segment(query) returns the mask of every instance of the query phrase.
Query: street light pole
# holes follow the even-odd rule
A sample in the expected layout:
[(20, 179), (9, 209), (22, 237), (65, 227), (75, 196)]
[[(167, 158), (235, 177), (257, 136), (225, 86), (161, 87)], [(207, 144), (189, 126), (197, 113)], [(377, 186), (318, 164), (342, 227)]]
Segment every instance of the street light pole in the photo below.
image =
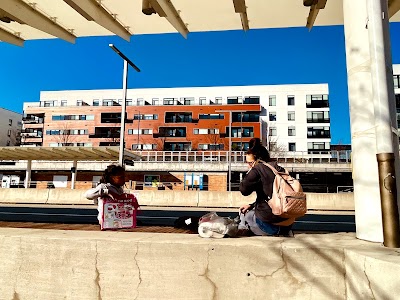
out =
[(232, 111), (229, 111), (229, 143), (228, 160), (228, 191), (231, 191), (231, 161), (232, 143), (232, 137), (231, 139), (232, 133), (231, 127), (232, 123)]
[(138, 121), (137, 136), (137, 150), (139, 150), (139, 144), (140, 140), (139, 133), (140, 127), (140, 123), (141, 115), (139, 110), (138, 112)]
[(229, 113), (229, 138), (228, 157), (228, 191), (231, 191), (231, 163), (232, 145), (232, 112), (237, 112), (242, 114), (243, 112), (247, 112), (247, 109), (246, 111), (236, 110), (216, 110), (215, 112), (225, 112)]
[(121, 119), (120, 138), (119, 159), (119, 163), (122, 167), (124, 164), (123, 157), (125, 140), (124, 142), (125, 132), (125, 122), (126, 108), (127, 88), (128, 68), (128, 63), (125, 59), (124, 61), (123, 76), (123, 99), (121, 115)]
[(128, 69), (128, 64), (134, 68), (137, 72), (140, 72), (140, 69), (127, 57), (117, 48), (112, 44), (109, 44), (109, 47), (115, 52), (124, 60), (123, 79), (123, 92), (121, 118), (120, 138), (119, 157), (119, 163), (122, 167), (124, 164), (124, 159), (123, 161), (124, 151), (124, 140), (125, 134), (126, 112), (126, 105), (127, 91)]

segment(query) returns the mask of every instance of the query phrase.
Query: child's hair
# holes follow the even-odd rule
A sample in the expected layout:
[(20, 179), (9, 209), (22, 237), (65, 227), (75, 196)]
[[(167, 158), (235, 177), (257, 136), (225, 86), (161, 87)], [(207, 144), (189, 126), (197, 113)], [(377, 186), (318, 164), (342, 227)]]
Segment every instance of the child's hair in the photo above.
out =
[(270, 161), (271, 160), (270, 157), (268, 150), (262, 145), (261, 140), (260, 138), (252, 138), (249, 142), (249, 148), (246, 154), (253, 154), (256, 160), (260, 159), (266, 162)]
[(113, 176), (118, 175), (125, 172), (125, 168), (119, 165), (108, 165), (103, 174), (101, 180), (100, 178), (100, 183), (110, 183), (111, 181), (110, 175), (111, 176)]

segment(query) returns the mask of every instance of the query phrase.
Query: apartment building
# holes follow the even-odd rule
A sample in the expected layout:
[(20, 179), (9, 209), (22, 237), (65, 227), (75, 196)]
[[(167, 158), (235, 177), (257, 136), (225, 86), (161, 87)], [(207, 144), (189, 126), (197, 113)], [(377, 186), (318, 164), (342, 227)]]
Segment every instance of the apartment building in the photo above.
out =
[(20, 136), (22, 125), (22, 114), (15, 112), (2, 108), (0, 108), (0, 146), (12, 146), (19, 145), (20, 141)]
[[(230, 141), (232, 150), (246, 150), (251, 137), (261, 137), (266, 146), (272, 151), (295, 151), (304, 152), (325, 151), (330, 149), (330, 136), (329, 93), (327, 84), (308, 84), (306, 85), (274, 85), (240, 86), (173, 88), (141, 89), (131, 89), (127, 90), (125, 141), (125, 148), (131, 149), (173, 151), (204, 150), (228, 150)], [(22, 146), (92, 146), (119, 145), (122, 102), (122, 90), (82, 90), (78, 91), (41, 91), (39, 102), (25, 102), (24, 107), (23, 130), (30, 135), (25, 135), (22, 141)]]

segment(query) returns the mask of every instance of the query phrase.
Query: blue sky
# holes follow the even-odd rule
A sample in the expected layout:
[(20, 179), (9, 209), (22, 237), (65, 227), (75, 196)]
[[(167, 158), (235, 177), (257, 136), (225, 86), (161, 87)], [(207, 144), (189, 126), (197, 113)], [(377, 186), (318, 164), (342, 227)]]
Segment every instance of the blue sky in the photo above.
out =
[[(23, 102), (38, 101), (40, 90), (101, 89), (109, 89), (122, 88), (122, 61), (107, 45), (113, 43), (141, 68), (142, 72), (138, 73), (131, 70), (128, 84), (130, 88), (241, 85), (276, 84), (329, 83), (330, 94), (332, 143), (350, 143), (350, 129), (345, 58), (344, 31), (342, 25), (330, 27), (316, 27), (310, 32), (305, 28), (274, 29), (196, 33), (190, 33), (187, 40), (176, 34), (152, 35), (134, 35), (129, 43), (116, 36), (79, 38), (74, 45), (58, 39), (25, 42), (23, 48), (0, 42), (1, 71), (0, 80), (1, 99), (0, 106), (18, 112), (22, 112)], [(393, 23), (391, 27), (393, 62), (400, 63), (400, 23)]]

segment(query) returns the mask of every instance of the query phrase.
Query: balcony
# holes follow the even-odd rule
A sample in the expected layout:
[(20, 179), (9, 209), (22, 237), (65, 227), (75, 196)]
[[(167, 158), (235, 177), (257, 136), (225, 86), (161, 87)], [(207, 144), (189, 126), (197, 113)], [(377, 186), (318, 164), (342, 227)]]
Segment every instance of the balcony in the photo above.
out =
[(89, 133), (89, 138), (109, 138), (111, 139), (120, 138), (120, 133), (111, 133), (103, 132), (99, 132), (97, 133)]
[(24, 117), (22, 118), (23, 124), (43, 124), (44, 122), (44, 118), (41, 118), (33, 116), (27, 116), (29, 117)]
[(165, 119), (165, 123), (192, 123), (193, 121), (191, 114), (189, 115), (178, 114), (176, 115), (169, 115), (167, 112)]
[(118, 127), (96, 127), (94, 133), (89, 133), (89, 138), (104, 138), (113, 139), (120, 138), (120, 128)]
[(173, 116), (175, 117), (165, 118), (165, 123), (192, 123), (193, 121), (192, 117), (190, 116)]
[(307, 118), (307, 123), (330, 123), (330, 118)]
[(27, 144), (31, 143), (38, 144), (42, 144), (43, 140), (43, 137), (41, 136), (21, 136), (21, 144)]
[(21, 139), (34, 138), (41, 138), (43, 137), (42, 132), (31, 132), (25, 133), (27, 132), (21, 132)]
[(310, 139), (315, 138), (329, 138), (331, 137), (329, 132), (327, 133), (325, 132), (324, 134), (323, 132), (319, 133), (314, 132), (312, 133), (308, 132), (307, 137), (308, 138)]
[[(159, 130), (158, 134), (157, 132), (158, 137), (186, 137), (186, 128), (184, 127), (160, 127)], [(153, 135), (154, 137), (154, 134)]]
[(325, 108), (329, 107), (329, 101), (327, 100), (313, 100), (305, 105), (307, 106), (305, 107), (310, 108)]

